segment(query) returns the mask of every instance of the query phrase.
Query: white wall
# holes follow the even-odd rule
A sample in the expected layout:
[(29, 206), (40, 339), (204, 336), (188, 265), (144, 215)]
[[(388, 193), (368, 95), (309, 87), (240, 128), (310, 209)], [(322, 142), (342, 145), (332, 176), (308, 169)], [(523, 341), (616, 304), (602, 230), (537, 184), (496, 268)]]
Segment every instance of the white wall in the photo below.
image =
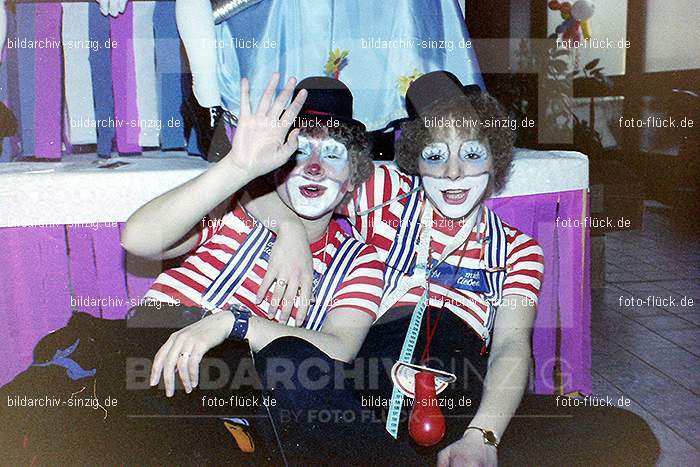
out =
[[(645, 49), (645, 71), (650, 72), (700, 68), (700, 14), (700, 3), (696, 0), (646, 0), (647, 11), (646, 15), (647, 41)], [(641, 4), (642, 0), (636, 0)]]

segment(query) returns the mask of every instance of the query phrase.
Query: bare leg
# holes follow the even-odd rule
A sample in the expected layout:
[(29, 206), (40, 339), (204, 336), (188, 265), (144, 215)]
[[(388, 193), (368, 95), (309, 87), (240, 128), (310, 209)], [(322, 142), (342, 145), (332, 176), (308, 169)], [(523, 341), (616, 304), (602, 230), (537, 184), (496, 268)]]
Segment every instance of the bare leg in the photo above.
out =
[(215, 42), (214, 23), (211, 5), (209, 0), (176, 0), (176, 17), (178, 29), (186, 51), (192, 73), (194, 95), (201, 106), (206, 107), (220, 106), (221, 102), (216, 73), (217, 65), (217, 58)]

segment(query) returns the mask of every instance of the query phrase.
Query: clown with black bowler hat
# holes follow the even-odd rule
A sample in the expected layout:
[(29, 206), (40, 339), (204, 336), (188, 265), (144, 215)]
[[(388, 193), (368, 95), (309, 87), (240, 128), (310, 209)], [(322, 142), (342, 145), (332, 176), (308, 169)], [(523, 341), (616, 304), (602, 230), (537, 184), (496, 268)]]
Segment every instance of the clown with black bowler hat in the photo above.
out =
[[(472, 409), (455, 409), (447, 419), (447, 435), (438, 445), (415, 452), (429, 462), (437, 457), (438, 465), (496, 465), (499, 457), (506, 462), (519, 459), (541, 465), (597, 458), (601, 452), (610, 460), (626, 460), (631, 454), (628, 446), (604, 447), (608, 435), (594, 435), (590, 428), (594, 425), (609, 435), (616, 422), (625, 421), (637, 427), (635, 457), (643, 464), (655, 457), (655, 442), (648, 428), (633, 414), (614, 409), (594, 414), (557, 410), (553, 398), (527, 397), (521, 406), (531, 367), (531, 334), (539, 291), (544, 275), (542, 250), (533, 238), (502, 221), (482, 203), (505, 186), (512, 160), (514, 131), (488, 122), (509, 117), (498, 101), (475, 86), (464, 87), (454, 75), (446, 72), (435, 72), (420, 76), (410, 87), (405, 98), (411, 119), (402, 123), (396, 165), (379, 165), (371, 179), (357, 188), (347, 214), (361, 238), (376, 246), (386, 266), (385, 287), (377, 323), (373, 325), (357, 358), (360, 364), (389, 357), (394, 361), (416, 363), (454, 373), (458, 379), (439, 396), (444, 400), (470, 400)], [(413, 449), (406, 446), (406, 423), (399, 423), (397, 441), (385, 447), (394, 449), (396, 462), (411, 462)], [(397, 381), (381, 372), (379, 393), (388, 401), (396, 391)], [(418, 342), (407, 352), (412, 317), (421, 312)], [(371, 427), (363, 424), (364, 437), (382, 439)], [(572, 436), (582, 440), (574, 446), (569, 440)], [(364, 440), (357, 448), (371, 449)], [(547, 414), (565, 418), (549, 421)]]
[[(242, 111), (231, 152), (201, 175), (146, 204), (128, 219), (122, 239), (123, 246), (132, 253), (144, 256), (167, 258), (189, 253), (181, 266), (164, 271), (146, 294), (145, 299), (200, 307), (212, 313), (173, 334), (156, 354), (151, 373), (151, 384), (156, 385), (163, 376), (167, 395), (174, 395), (175, 370), (188, 393), (197, 385), (199, 363), (206, 352), (229, 338), (248, 341), (254, 353), (278, 338), (288, 336), (310, 343), (337, 360), (347, 361), (354, 357), (376, 315), (381, 289), (382, 266), (374, 249), (348, 236), (332, 217), (335, 209), (357, 185), (368, 177), (372, 167), (364, 126), (352, 118), (352, 94), (340, 81), (325, 77), (307, 78), (297, 85), (290, 79), (279, 95), (273, 100), (279, 77), (275, 74), (254, 114), (249, 107), (247, 81), (242, 84)], [(252, 180), (270, 172), (275, 188), (270, 194), (289, 209), (303, 228), (297, 237), (305, 244), (306, 253), (314, 257), (313, 274), (308, 283), (301, 283), (299, 277), (276, 277), (272, 285), (261, 279), (271, 261), (269, 250), (276, 243), (274, 234), (248, 213), (238, 191)], [(295, 294), (300, 287), (309, 292), (299, 300), (284, 300), (287, 293)], [(206, 214), (214, 229), (203, 229), (201, 220)], [(360, 283), (371, 295), (361, 295), (354, 291)], [(268, 224), (272, 230), (283, 227), (279, 224)], [(285, 111), (285, 105), (290, 96), (294, 99)]]
[[(277, 356), (269, 353), (281, 339), (284, 352), (294, 348), (301, 354), (312, 349), (341, 362), (353, 359), (377, 313), (382, 287), (382, 267), (375, 249), (348, 236), (332, 215), (349, 190), (366, 179), (372, 166), (363, 125), (352, 119), (352, 95), (343, 84), (328, 78), (308, 79), (296, 86), (291, 79), (277, 95), (278, 74), (273, 76), (256, 110), (250, 109), (247, 80), (242, 82), (242, 111), (231, 152), (196, 178), (150, 201), (131, 216), (123, 230), (122, 244), (130, 253), (151, 258), (181, 258), (177, 267), (164, 271), (147, 293), (143, 305), (131, 309), (127, 320), (102, 320), (77, 312), (67, 327), (44, 337), (36, 355), (56, 356), (77, 351), (64, 360), (96, 370), (96, 379), (76, 382), (52, 362), (25, 370), (3, 394), (41, 394), (41, 399), (82, 393), (79, 384), (90, 385), (95, 400), (109, 397), (116, 402), (99, 414), (68, 407), (35, 407), (30, 417), (17, 411), (0, 411), (4, 428), (0, 439), (3, 455), (13, 465), (27, 464), (38, 458), (63, 465), (149, 464), (190, 462), (202, 465), (261, 463), (281, 464), (283, 459), (275, 457), (275, 435), (255, 438), (256, 452), (251, 442), (239, 447), (248, 425), (237, 418), (226, 418), (222, 426), (221, 405), (205, 405), (204, 400), (259, 400), (255, 379), (247, 365), (253, 351), (256, 364)], [(276, 184), (271, 194), (297, 214), (303, 230), (297, 237), (314, 259), (313, 291), (316, 298), (308, 303), (277, 303), (289, 287), (296, 293), (298, 277), (275, 282), (274, 295), (263, 293), (260, 302), (253, 298), (260, 290), (260, 276), (269, 265), (269, 246), (277, 243), (273, 235), (244, 209), (239, 191), (251, 180), (270, 172)], [(143, 388), (141, 370), (134, 370), (133, 361), (150, 361), (155, 352), (149, 381), (153, 387), (162, 379), (167, 399), (161, 397), (160, 388)], [(226, 406), (226, 415), (247, 418), (251, 413), (248, 401), (244, 406)], [(268, 421), (263, 413), (249, 423), (264, 426)], [(247, 260), (248, 266), (238, 267), (240, 258)], [(212, 359), (199, 366), (204, 355)], [(148, 364), (138, 366), (148, 372)], [(296, 177), (306, 182), (293, 183)]]

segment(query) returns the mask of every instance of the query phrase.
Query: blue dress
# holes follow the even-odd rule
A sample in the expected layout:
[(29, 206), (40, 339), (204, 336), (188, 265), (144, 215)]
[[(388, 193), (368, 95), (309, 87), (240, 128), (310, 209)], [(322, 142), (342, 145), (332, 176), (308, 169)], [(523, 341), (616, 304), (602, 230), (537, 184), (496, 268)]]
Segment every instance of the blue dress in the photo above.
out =
[(355, 117), (372, 130), (385, 128), (391, 121), (406, 117), (404, 95), (409, 82), (421, 74), (437, 70), (451, 71), (465, 84), (483, 85), (473, 47), (457, 0), (264, 0), (242, 10), (216, 26), (219, 86), (225, 108), (235, 114), (239, 112), (239, 80), (247, 76), (251, 83), (251, 100), (256, 104), (272, 72), (278, 71), (282, 74), (281, 84), (291, 75), (300, 80), (306, 77), (323, 75), (337, 77), (350, 88), (354, 96)]

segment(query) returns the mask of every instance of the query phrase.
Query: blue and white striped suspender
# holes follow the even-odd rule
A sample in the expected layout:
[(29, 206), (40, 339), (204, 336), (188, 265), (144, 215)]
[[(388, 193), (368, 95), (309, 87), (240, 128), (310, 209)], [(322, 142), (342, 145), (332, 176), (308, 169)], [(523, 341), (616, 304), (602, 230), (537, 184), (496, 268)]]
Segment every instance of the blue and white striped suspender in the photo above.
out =
[(322, 327), (329, 309), (332, 304), (333, 297), (349, 271), (355, 259), (360, 252), (364, 244), (348, 236), (338, 249), (331, 262), (314, 291), (317, 301), (310, 309), (307, 315), (304, 325), (307, 329), (318, 330)]
[(507, 257), (507, 241), (505, 229), (499, 217), (492, 211), (488, 208), (487, 213), (487, 219), (489, 234), (489, 242), (485, 254), (485, 261), (487, 270), (485, 272), (486, 279), (489, 289), (484, 295), (491, 309), (486, 327), (490, 335), (496, 315), (495, 309), (500, 303), (502, 296), (503, 289), (507, 275), (506, 265)]
[(254, 226), (244, 241), (202, 295), (202, 303), (204, 308), (210, 310), (221, 309), (244, 281), (246, 274), (260, 256), (266, 247), (270, 247), (272, 242), (272, 232), (265, 228), (261, 222), (256, 222)]
[(400, 220), (399, 228), (393, 242), (386, 261), (384, 296), (387, 296), (396, 289), (402, 276), (407, 274), (413, 260), (417, 240), (420, 233), (420, 219), (416, 216), (420, 209), (421, 199), (421, 190), (413, 189), (419, 186), (419, 182), (418, 177), (413, 176), (411, 182), (412, 190), (404, 207)]
[[(253, 228), (239, 248), (232, 256), (218, 275), (202, 295), (202, 302), (205, 309), (211, 310), (223, 308), (243, 282), (247, 274), (258, 258), (268, 256), (274, 240), (273, 234), (257, 221)], [(340, 246), (327, 269), (316, 286), (314, 291), (317, 301), (309, 311), (304, 326), (309, 329), (319, 330), (324, 322), (335, 292), (343, 281), (364, 244), (352, 238), (347, 238)]]

